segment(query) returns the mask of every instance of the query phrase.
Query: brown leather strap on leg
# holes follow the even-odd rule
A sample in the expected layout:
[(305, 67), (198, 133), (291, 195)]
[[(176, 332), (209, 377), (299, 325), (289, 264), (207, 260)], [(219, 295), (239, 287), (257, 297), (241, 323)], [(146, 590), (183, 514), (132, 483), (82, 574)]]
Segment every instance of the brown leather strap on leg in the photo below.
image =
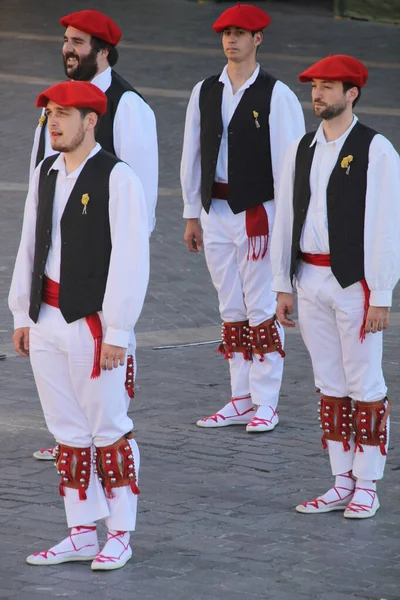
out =
[(233, 353), (237, 352), (241, 352), (246, 360), (251, 360), (251, 351), (248, 347), (248, 321), (242, 321), (240, 322), (224, 322), (222, 325), (222, 332), (221, 334), (222, 340), (218, 350), (222, 355), (223, 353), (225, 359), (233, 358)]
[(382, 455), (386, 455), (387, 431), (387, 422), (391, 408), (391, 403), (386, 397), (381, 400), (373, 402), (356, 401), (353, 416), (353, 420), (356, 437), (356, 450), (363, 452), (363, 445), (374, 446), (379, 446)]
[(105, 447), (96, 447), (96, 472), (106, 492), (107, 498), (113, 498), (114, 496), (112, 489), (118, 487), (129, 486), (135, 495), (141, 494), (137, 484), (137, 477), (132, 449), (128, 441), (133, 437), (130, 432), (113, 444)]
[(349, 441), (352, 435), (352, 402), (350, 397), (332, 397), (321, 394), (318, 411), (321, 422), (320, 426), (323, 430), (323, 434), (321, 440), (324, 450), (327, 446), (326, 440), (341, 442), (345, 451), (350, 451), (350, 446)]
[(64, 488), (66, 487), (78, 490), (80, 500), (87, 500), (86, 492), (89, 483), (91, 468), (91, 447), (79, 448), (67, 446), (63, 444), (57, 444), (55, 451), (55, 465), (57, 468), (57, 472), (61, 477), (61, 481), (59, 485), (59, 491), (61, 496), (65, 496)]
[(277, 325), (276, 315), (256, 326), (249, 326), (249, 346), (254, 354), (260, 355), (260, 362), (264, 361), (264, 355), (276, 351), (283, 357), (285, 357), (285, 353), (283, 349)]

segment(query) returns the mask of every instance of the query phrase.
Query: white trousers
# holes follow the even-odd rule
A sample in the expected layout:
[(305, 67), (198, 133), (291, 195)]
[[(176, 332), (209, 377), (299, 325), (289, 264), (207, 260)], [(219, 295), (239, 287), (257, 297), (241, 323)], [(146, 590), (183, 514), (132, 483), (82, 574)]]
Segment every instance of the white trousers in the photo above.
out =
[[(320, 267), (301, 262), (296, 275), (297, 285), (299, 325), (302, 336), (311, 358), (316, 386), (324, 395), (338, 397), (348, 396), (354, 400), (372, 402), (384, 399), (387, 391), (382, 370), (383, 333), (366, 334), (366, 338), (361, 344), (359, 336), (364, 314), (364, 295), (362, 287), (359, 282), (344, 289), (340, 286), (329, 267)], [(336, 475), (352, 469), (355, 476), (364, 479), (373, 480), (382, 478), (386, 459), (381, 453), (379, 447), (363, 445), (363, 452), (353, 450), (345, 452), (340, 442), (328, 441), (328, 445), (332, 471)]]
[[(126, 364), (111, 371), (102, 371), (98, 379), (90, 379), (94, 356), (94, 342), (85, 318), (70, 324), (66, 323), (59, 309), (43, 304), (40, 313), (38, 323), (30, 328), (30, 359), (47, 427), (59, 443), (74, 447), (105, 447), (114, 443), (133, 428), (132, 420), (128, 417), (129, 397), (125, 390)], [(135, 530), (137, 499), (128, 486), (115, 489), (115, 498), (107, 499), (98, 478), (94, 476), (92, 464), (91, 474), (86, 500), (80, 501), (77, 490), (65, 488), (65, 508), (69, 527), (82, 525), (104, 518), (109, 529), (126, 530)], [(134, 440), (130, 440), (138, 473), (140, 459), (138, 446)]]
[[(247, 260), (248, 242), (245, 225), (245, 212), (234, 215), (226, 201), (213, 199), (209, 215), (203, 209), (201, 214), (206, 262), (214, 285), (218, 293), (220, 315), (224, 322), (232, 322), (249, 320), (250, 326), (257, 326), (274, 315), (276, 307), (276, 295), (272, 290), (272, 270), (269, 247), (265, 258), (257, 261)], [(255, 356), (252, 361), (245, 361), (241, 353), (235, 353), (233, 358), (229, 360), (232, 397), (238, 397), (250, 394), (255, 405), (267, 405), (275, 409), (278, 403), (283, 371), (283, 360), (277, 351), (265, 355), (263, 363)], [(268, 214), (270, 232), (272, 229), (275, 211), (274, 202), (264, 203)], [(283, 328), (278, 326), (283, 346), (284, 342)]]

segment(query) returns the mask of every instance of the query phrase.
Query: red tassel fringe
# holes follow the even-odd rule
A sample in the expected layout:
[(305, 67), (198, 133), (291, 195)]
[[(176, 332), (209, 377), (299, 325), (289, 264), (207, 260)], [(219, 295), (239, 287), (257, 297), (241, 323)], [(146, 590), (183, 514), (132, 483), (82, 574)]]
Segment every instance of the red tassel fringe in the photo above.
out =
[(327, 443), (324, 437), (323, 435), (321, 439), (322, 447), (324, 450), (327, 449)]
[(61, 482), (59, 484), (59, 492), (60, 496), (65, 497), (64, 484), (65, 483)]
[(251, 259), (254, 261), (264, 258), (267, 252), (268, 247), (269, 227), (268, 216), (263, 204), (246, 210), (246, 233), (248, 237), (248, 247), (247, 260)]
[(134, 495), (140, 495), (140, 491), (135, 481), (132, 480), (130, 483), (130, 487)]
[(108, 499), (112, 499), (115, 498), (115, 494), (114, 494), (110, 485), (107, 485), (106, 488), (106, 496)]
[(82, 501), (87, 499), (87, 496), (84, 488), (79, 488), (78, 495), (79, 493), (79, 500), (81, 500)]

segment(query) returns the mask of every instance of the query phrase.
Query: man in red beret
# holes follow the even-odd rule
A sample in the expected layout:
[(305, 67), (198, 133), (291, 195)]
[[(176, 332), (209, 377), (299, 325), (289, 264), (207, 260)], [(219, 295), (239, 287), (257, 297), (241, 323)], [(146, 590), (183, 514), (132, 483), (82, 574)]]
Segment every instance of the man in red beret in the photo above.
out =
[(278, 292), (277, 317), (283, 325), (293, 327), (294, 323), (289, 316), (293, 311), (292, 282), (296, 281), (300, 330), (311, 357), (316, 385), (321, 394), (319, 405), (323, 447), (328, 448), (334, 484), (326, 493), (296, 507), (297, 512), (311, 514), (341, 510), (346, 518), (362, 519), (374, 516), (379, 507), (375, 481), (383, 477), (389, 438), (389, 404), (382, 368), (383, 329), (387, 329), (393, 290), (400, 276), (400, 247), (398, 241), (400, 226), (400, 207), (398, 196), (400, 185), (400, 159), (390, 142), (377, 132), (359, 122), (352, 111), (369, 76), (366, 67), (355, 58), (344, 55), (334, 55), (317, 62), (299, 76), (301, 82), (311, 81), (314, 113), (323, 120), (317, 132), (308, 133), (289, 148), (283, 170), (271, 250), (274, 275), (273, 289)]
[(216, 413), (197, 422), (199, 427), (221, 427), (231, 425), (245, 425), (248, 433), (272, 431), (278, 422), (277, 408), (283, 369), (283, 330), (275, 318), (276, 294), (271, 290), (272, 278), (269, 243), (269, 236), (273, 226), (275, 209), (274, 201), (281, 178), (281, 168), (286, 150), (292, 141), (304, 132), (304, 118), (298, 99), (289, 88), (262, 69), (256, 60), (256, 53), (263, 39), (263, 31), (271, 19), (261, 8), (249, 5), (238, 5), (225, 11), (213, 25), (215, 31), (222, 34), (222, 45), (228, 63), (221, 73), (201, 81), (194, 87), (187, 110), (181, 172), (185, 218), (187, 222), (184, 240), (190, 252), (199, 252), (204, 246), (207, 265), (213, 282), (218, 292), (220, 312), (223, 319), (221, 353), (230, 361), (231, 399)]
[[(63, 51), (62, 49), (65, 73), (69, 79), (80, 81), (90, 81), (106, 94), (108, 101), (107, 111), (100, 121), (96, 131), (96, 139), (103, 148), (127, 163), (139, 177), (144, 188), (148, 214), (148, 230), (150, 235), (155, 225), (155, 213), (158, 185), (158, 155), (156, 125), (154, 113), (139, 93), (113, 69), (118, 59), (118, 51), (116, 47), (122, 36), (120, 28), (110, 17), (96, 10), (82, 10), (63, 17), (59, 22), (65, 29)], [(31, 175), (42, 159), (53, 154), (46, 118), (43, 113), (36, 131), (32, 153), (30, 171)], [(34, 453), (35, 458), (53, 460), (52, 448), (43, 448)], [(135, 338), (131, 350), (133, 358), (135, 354)]]
[[(22, 233), (9, 296), (9, 305), (14, 317), (15, 331), (13, 337), (15, 349), (21, 356), (29, 356), (47, 425), (56, 440), (55, 459), (60, 481), (59, 490), (64, 499), (70, 536), (48, 550), (30, 555), (26, 562), (35, 565), (51, 565), (71, 561), (91, 560), (93, 571), (121, 568), (131, 558), (130, 531), (135, 529), (138, 490), (139, 450), (131, 432), (133, 424), (127, 413), (129, 398), (127, 393), (133, 381), (132, 365), (125, 358), (143, 304), (149, 276), (149, 248), (146, 207), (142, 184), (128, 165), (101, 148), (94, 133), (98, 120), (107, 110), (107, 97), (99, 88), (88, 82), (72, 81), (54, 85), (38, 96), (37, 106), (44, 107), (52, 147), (57, 153), (45, 158), (35, 170), (31, 179), (26, 203)], [(104, 518), (108, 530), (107, 543), (100, 551), (95, 522)]]

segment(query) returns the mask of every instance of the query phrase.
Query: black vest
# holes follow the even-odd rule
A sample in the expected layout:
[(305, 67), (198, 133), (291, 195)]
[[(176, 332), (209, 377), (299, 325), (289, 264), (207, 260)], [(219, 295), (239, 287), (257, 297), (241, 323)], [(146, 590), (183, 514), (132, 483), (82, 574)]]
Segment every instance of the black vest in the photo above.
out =
[[(236, 214), (274, 198), (274, 186), (271, 157), (269, 122), (270, 106), (273, 88), (277, 80), (261, 68), (259, 74), (254, 82), (244, 93), (233, 115), (228, 127), (228, 203), (234, 214)], [(201, 178), (201, 194), (203, 207), (208, 213), (211, 205), (213, 185), (223, 130), (221, 107), (224, 84), (219, 81), (219, 74), (205, 80), (201, 87), (199, 100), (200, 116)]]
[[(332, 271), (341, 286), (345, 288), (364, 278), (364, 231), (365, 205), (370, 144), (377, 132), (357, 122), (348, 136), (339, 154), (337, 162), (332, 171), (327, 188), (327, 210), (330, 254)], [(300, 239), (309, 205), (311, 193), (310, 186), (310, 175), (316, 144), (309, 147), (316, 133), (307, 133), (299, 143), (296, 157), (293, 201), (294, 211), (290, 276), (293, 280), (300, 251)], [(354, 156), (347, 175), (346, 168), (341, 166), (342, 159), (350, 155)]]
[[(120, 160), (101, 149), (97, 154), (87, 161), (78, 178), (68, 199), (61, 221), (61, 252), (59, 306), (65, 320), (69, 323), (101, 310), (107, 281), (111, 249), (111, 239), (109, 219), (109, 180), (112, 169)], [(42, 298), (43, 278), (51, 241), (54, 194), (58, 174), (57, 170), (49, 170), (59, 155), (54, 155), (45, 159), (41, 167), (39, 182), (34, 261), (32, 277), (29, 316), (35, 323), (38, 319)], [(83, 214), (84, 207), (81, 201), (84, 194), (90, 195), (85, 214)]]
[[(113, 70), (111, 72), (111, 84), (105, 93), (108, 101), (106, 113), (100, 118), (95, 132), (96, 141), (101, 145), (103, 149), (115, 155), (113, 128), (114, 120), (120, 99), (125, 92), (130, 91), (136, 93), (144, 101), (143, 97), (132, 86)], [(35, 167), (43, 160), (45, 154), (45, 133), (47, 125), (47, 118), (46, 116), (41, 129)]]

